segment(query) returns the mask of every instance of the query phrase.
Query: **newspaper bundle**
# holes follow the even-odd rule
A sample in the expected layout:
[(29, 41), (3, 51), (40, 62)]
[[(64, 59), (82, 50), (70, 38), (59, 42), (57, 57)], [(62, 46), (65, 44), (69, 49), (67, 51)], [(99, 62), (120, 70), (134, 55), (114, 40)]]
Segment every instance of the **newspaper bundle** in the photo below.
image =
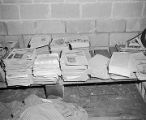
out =
[(109, 63), (109, 73), (111, 73), (115, 75), (124, 76), (128, 78), (136, 78), (140, 80), (145, 80), (146, 78), (146, 57), (143, 52), (132, 53), (130, 52), (114, 52)]
[(53, 53), (51, 54), (43, 54), (37, 55), (37, 59), (36, 57), (33, 67), (33, 76), (34, 76), (33, 78), (34, 84), (49, 84), (56, 83), (58, 79), (58, 76), (62, 74), (61, 73), (59, 63), (59, 55), (57, 53)]
[(13, 86), (18, 85), (27, 86), (33, 83), (32, 78), (32, 68), (36, 55), (36, 50), (32, 48), (27, 48), (23, 49), (13, 49), (10, 53), (4, 60), (6, 75), (6, 79), (8, 86)]
[(88, 61), (86, 57), (85, 52), (82, 50), (72, 50), (64, 52), (63, 51), (61, 58), (61, 68), (64, 81), (86, 81), (88, 78), (86, 74), (86, 71), (88, 67)]
[(82, 48), (86, 49), (90, 49), (89, 48), (90, 45), (88, 36), (69, 36), (71, 37), (66, 37), (66, 41), (70, 44), (72, 49), (84, 49)]
[(68, 36), (64, 37), (57, 37), (53, 39), (50, 45), (51, 52), (52, 51), (65, 51), (73, 49), (87, 49), (89, 50), (90, 43), (89, 42), (89, 38), (86, 36)]

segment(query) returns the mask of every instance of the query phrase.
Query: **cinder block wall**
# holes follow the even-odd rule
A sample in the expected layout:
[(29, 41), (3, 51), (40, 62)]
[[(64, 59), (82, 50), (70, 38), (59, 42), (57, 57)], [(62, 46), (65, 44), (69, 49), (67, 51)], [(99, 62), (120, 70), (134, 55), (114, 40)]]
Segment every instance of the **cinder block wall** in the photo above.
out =
[(0, 0), (0, 41), (3, 42), (11, 40), (18, 40), (23, 48), (26, 39), (20, 39), (23, 37), (27, 38), (28, 36), (38, 34), (46, 34), (52, 37), (60, 35), (75, 35), (79, 34), (88, 35), (90, 39), (92, 46), (111, 46), (117, 43), (123, 43), (130, 38), (136, 35), (143, 30), (146, 26), (146, 0)]

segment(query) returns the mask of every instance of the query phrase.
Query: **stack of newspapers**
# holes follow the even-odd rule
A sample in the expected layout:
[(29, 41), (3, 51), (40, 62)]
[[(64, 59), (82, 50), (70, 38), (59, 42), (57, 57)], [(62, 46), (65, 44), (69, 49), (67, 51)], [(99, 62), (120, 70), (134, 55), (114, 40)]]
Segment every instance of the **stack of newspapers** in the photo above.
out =
[(89, 49), (90, 45), (89, 41), (89, 37), (84, 35), (79, 35), (81, 36), (69, 36), (65, 38), (66, 42), (70, 44), (71, 49)]
[(33, 83), (32, 78), (32, 68), (36, 55), (36, 50), (31, 48), (26, 48), (24, 49), (13, 49), (9, 54), (4, 60), (6, 75), (6, 79), (8, 86), (13, 86), (18, 85), (23, 86), (27, 86)]
[(79, 35), (77, 36), (72, 36), (58, 37), (54, 37), (50, 45), (50, 49), (52, 52), (57, 51), (63, 51), (77, 49), (89, 49), (90, 45), (89, 39), (88, 36), (82, 36), (84, 35), (80, 36)]
[(71, 50), (67, 51), (64, 51), (61, 56), (61, 61), (60, 59), (62, 74), (64, 81), (86, 81), (88, 78), (86, 74), (85, 73), (88, 67), (88, 61), (86, 57), (85, 52), (82, 50)]
[(58, 78), (61, 74), (59, 63), (59, 55), (56, 53), (53, 53), (49, 54), (43, 54), (37, 55), (37, 56), (34, 63), (33, 68), (33, 76), (34, 76), (33, 78), (34, 84), (49, 84), (56, 83), (58, 79)]

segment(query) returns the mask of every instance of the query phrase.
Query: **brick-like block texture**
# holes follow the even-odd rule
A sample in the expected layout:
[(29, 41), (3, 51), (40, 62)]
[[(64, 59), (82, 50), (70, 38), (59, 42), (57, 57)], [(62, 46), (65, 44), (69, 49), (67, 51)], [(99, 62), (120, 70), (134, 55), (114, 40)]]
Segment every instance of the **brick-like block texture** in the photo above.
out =
[(4, 44), (11, 41), (15, 41), (18, 42), (19, 46), (19, 47), (23, 47), (23, 45), (24, 47), (23, 42), (21, 34), (19, 37), (19, 35), (11, 36), (7, 35), (9, 36), (6, 35), (4, 36), (0, 36), (0, 43)]
[(13, 35), (15, 36), (5, 36), (5, 42), (12, 41), (19, 41), (20, 38), (21, 40), (21, 36), (17, 35)]
[(97, 20), (96, 23), (96, 28), (97, 32), (124, 32), (126, 28), (126, 24), (125, 20)]
[(32, 3), (32, 0), (3, 0), (4, 3)]
[(14, 5), (0, 5), (0, 19), (18, 19), (19, 17), (19, 13), (18, 6)]
[(78, 18), (80, 15), (79, 5), (77, 4), (52, 4), (51, 9), (52, 7), (51, 12), (52, 17), (57, 18)]
[(95, 46), (103, 47), (107, 47), (109, 42), (109, 35), (106, 33), (101, 33), (97, 34), (93, 34), (89, 35), (90, 42), (92, 47), (97, 47)]
[(141, 32), (143, 30), (146, 29), (146, 18), (145, 18), (141, 20), (140, 29)]
[(135, 33), (111, 33), (110, 36), (110, 46), (114, 46), (116, 44), (125, 44), (126, 41), (132, 38), (138, 34), (139, 33), (133, 32)]
[(4, 22), (0, 22), (0, 35), (7, 35), (7, 28), (5, 23)]
[[(113, 45), (117, 43), (124, 43), (128, 39), (132, 37), (137, 33), (141, 31), (146, 28), (146, 0), (0, 0), (0, 36), (14, 36), (42, 34), (48, 34), (54, 36), (58, 35), (62, 36), (75, 35), (81, 35), (86, 34), (90, 36), (91, 45), (95, 47), (98, 46), (104, 46)], [(23, 40), (20, 40), (21, 47), (23, 47)], [(8, 37), (11, 39), (17, 39), (14, 37)]]
[(145, 4), (144, 11), (143, 12), (143, 16), (146, 17), (146, 2)]
[(86, 4), (82, 5), (82, 17), (89, 18), (104, 17), (110, 17), (111, 15), (111, 11), (112, 5), (113, 4), (104, 2), (101, 2), (97, 3), (92, 4), (94, 3), (90, 4), (92, 3), (89, 4)]
[(49, 34), (54, 33), (65, 33), (65, 23), (61, 21), (51, 21), (47, 20), (49, 21), (37, 21), (36, 24), (35, 33), (38, 34), (42, 34), (40, 33), (44, 34), (51, 33)]
[(120, 3), (115, 3), (113, 6), (113, 17), (121, 17), (119, 18), (126, 17), (141, 17), (142, 15), (143, 2), (128, 2), (130, 3), (126, 2), (122, 2), (124, 3), (118, 2)]
[(20, 14), (22, 19), (45, 19), (49, 17), (49, 6), (45, 4), (32, 4), (34, 5), (28, 4), (30, 5), (21, 5), (20, 8)]
[(39, 3), (46, 3), (44, 2), (49, 3), (62, 2), (64, 2), (64, 0), (34, 0), (34, 2)]
[(79, 21), (67, 21), (66, 24), (66, 32), (69, 33), (91, 33), (95, 32), (95, 21), (85, 20), (81, 20)]
[(80, 34), (72, 34), (68, 33), (70, 34), (65, 33), (63, 34), (52, 34), (52, 39), (59, 38), (74, 37), (74, 36), (77, 37), (75, 36), (80, 36)]
[(28, 34), (34, 34), (34, 22), (26, 22), (28, 21), (21, 22), (17, 21), (19, 22), (7, 22), (6, 25), (7, 23), (8, 35), (13, 35)]
[(143, 31), (146, 27), (146, 18), (142, 19), (131, 19), (127, 20), (126, 30), (127, 32), (131, 32), (134, 31), (132, 32), (137, 31)]
[(65, 0), (65, 2), (83, 2), (81, 3), (88, 2), (96, 2), (96, 0)]
[(5, 40), (5, 36), (0, 36), (0, 44), (4, 44)]

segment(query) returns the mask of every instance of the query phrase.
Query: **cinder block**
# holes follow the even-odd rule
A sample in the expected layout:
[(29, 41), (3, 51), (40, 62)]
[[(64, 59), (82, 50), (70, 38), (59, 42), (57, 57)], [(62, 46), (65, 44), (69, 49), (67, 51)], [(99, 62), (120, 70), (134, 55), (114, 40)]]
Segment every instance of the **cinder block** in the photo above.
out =
[(146, 27), (146, 18), (144, 19), (129, 19), (127, 20), (126, 31), (129, 32), (139, 31), (143, 31)]
[(65, 0), (65, 2), (96, 2), (96, 0)]
[(20, 15), (22, 19), (45, 19), (49, 17), (49, 13), (48, 15), (49, 11), (49, 5), (45, 4), (30, 4), (26, 5), (21, 5), (20, 8)]
[(5, 40), (5, 36), (0, 36), (0, 44), (2, 44), (3, 45)]
[(128, 19), (127, 22), (126, 26), (126, 30), (127, 32), (138, 31), (140, 30), (140, 20), (136, 19)]
[(146, 17), (146, 2), (145, 5), (143, 12), (143, 16)]
[(63, 38), (73, 36), (78, 36), (80, 34), (72, 34), (68, 33), (70, 34), (66, 33), (62, 33), (64, 34), (52, 34), (52, 39), (59, 38)]
[(51, 3), (60, 2), (64, 2), (64, 0), (35, 0), (33, 1), (37, 3), (40, 2), (38, 3), (45, 2), (48, 3), (46, 2)]
[(94, 33), (95, 31), (95, 21), (89, 20), (76, 20), (74, 21), (67, 21), (66, 24), (66, 32), (69, 33)]
[(75, 34), (77, 33), (73, 34), (68, 33), (70, 34), (66, 33), (63, 33), (65, 34), (52, 34), (52, 40), (54, 38), (58, 38), (58, 37), (62, 38), (71, 37), (75, 37), (75, 38), (83, 36), (88, 36), (90, 34)]
[(0, 22), (0, 35), (7, 35), (7, 28), (5, 23), (4, 22)]
[(0, 18), (3, 19), (18, 19), (19, 17), (19, 13), (18, 6), (14, 5), (0, 5)]
[(32, 3), (32, 0), (3, 0), (4, 3)]
[(134, 32), (132, 33), (111, 33), (110, 36), (110, 46), (115, 46), (117, 44), (125, 44), (126, 41), (132, 38), (138, 34), (139, 33)]
[(142, 18), (144, 19), (141, 19), (140, 24), (140, 32), (142, 29), (142, 32), (145, 28), (146, 30), (146, 18)]
[(9, 36), (5, 36), (5, 42), (14, 41), (19, 41), (20, 38), (21, 40), (21, 36), (19, 35), (13, 35), (15, 36), (11, 35)]
[(92, 4), (94, 3), (90, 4), (92, 3), (88, 4), (90, 3), (82, 5), (82, 16), (88, 18), (93, 17), (91, 18), (101, 17), (99, 18), (104, 17), (110, 17), (111, 16), (111, 12), (112, 4), (108, 2), (109, 3), (105, 2), (98, 2), (100, 3), (96, 3)]
[(17, 45), (21, 48), (24, 48), (24, 42), (21, 35), (17, 35), (13, 36), (5, 36), (5, 43), (12, 41), (14, 41), (18, 42), (19, 45)]
[(52, 5), (51, 9), (52, 7), (51, 12), (51, 16), (57, 18), (78, 18), (80, 15), (79, 5), (77, 4), (52, 4), (51, 7)]
[(46, 34), (45, 33), (47, 34), (48, 33), (65, 33), (65, 23), (62, 21), (51, 21), (47, 20), (49, 21), (37, 21), (35, 31), (35, 33), (39, 34), (38, 33)]
[(34, 34), (34, 22), (30, 22), (26, 21), (22, 22), (16, 21), (18, 22), (7, 22), (6, 25), (7, 23), (8, 35), (14, 35), (29, 34)]
[(109, 42), (109, 37), (108, 33), (101, 33), (97, 34), (93, 34), (89, 35), (89, 39), (91, 44), (91, 47), (107, 47)]
[(96, 23), (96, 28), (97, 32), (124, 32), (126, 28), (126, 24), (125, 20), (115, 20), (110, 19), (106, 20), (97, 20)]
[(124, 3), (120, 2), (118, 3), (113, 4), (113, 17), (121, 17), (119, 18), (128, 17), (141, 17), (142, 15), (143, 2), (122, 2)]

